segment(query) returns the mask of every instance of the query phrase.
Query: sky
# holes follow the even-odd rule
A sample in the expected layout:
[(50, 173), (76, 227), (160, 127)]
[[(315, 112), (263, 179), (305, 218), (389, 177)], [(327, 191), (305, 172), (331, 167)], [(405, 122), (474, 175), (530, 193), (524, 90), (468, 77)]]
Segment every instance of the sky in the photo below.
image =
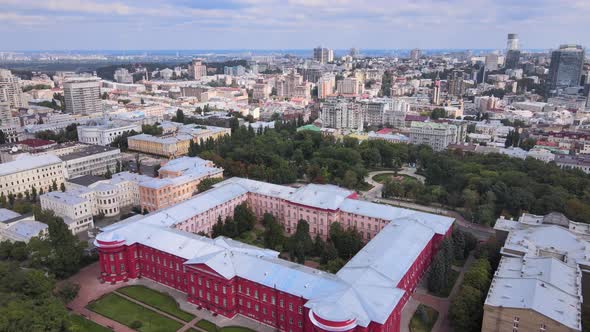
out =
[(589, 20), (590, 14), (590, 0), (126, 0), (0, 0), (0, 49), (5, 50), (125, 50), (242, 49), (308, 49), (319, 45), (336, 49), (355, 47), (362, 49), (447, 48), (466, 48), (505, 49), (506, 33), (519, 33), (522, 48), (548, 49), (557, 47), (562, 43), (578, 43), (590, 48)]

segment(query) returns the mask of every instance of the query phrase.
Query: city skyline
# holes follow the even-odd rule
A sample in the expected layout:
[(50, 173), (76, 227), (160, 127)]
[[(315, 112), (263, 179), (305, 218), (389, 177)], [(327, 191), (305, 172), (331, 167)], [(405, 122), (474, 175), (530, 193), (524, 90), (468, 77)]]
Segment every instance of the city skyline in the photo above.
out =
[(439, 2), (425, 0), (412, 3), (378, 0), (361, 3), (345, 0), (249, 0), (193, 1), (183, 0), (167, 1), (90, 1), (68, 0), (42, 2), (30, 0), (0, 0), (3, 11), (0, 15), (1, 31), (4, 36), (3, 50), (58, 50), (65, 49), (88, 50), (106, 49), (111, 50), (138, 49), (152, 50), (179, 49), (306, 49), (320, 45), (335, 49), (354, 47), (366, 49), (456, 48), (504, 49), (506, 33), (519, 33), (523, 49), (554, 49), (564, 43), (573, 43), (589, 46), (590, 39), (583, 31), (584, 18), (590, 13), (590, 4), (583, 1), (571, 0), (557, 2), (545, 1), (521, 1), (514, 3), (504, 0), (482, 0), (475, 3), (462, 0)]

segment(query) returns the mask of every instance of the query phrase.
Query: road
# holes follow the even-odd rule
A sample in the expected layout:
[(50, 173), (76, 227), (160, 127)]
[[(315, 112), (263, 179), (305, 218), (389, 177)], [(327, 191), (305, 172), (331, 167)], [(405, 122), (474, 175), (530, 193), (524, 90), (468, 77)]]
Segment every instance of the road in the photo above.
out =
[[(370, 172), (365, 179), (365, 181), (374, 187), (361, 195), (363, 199), (374, 202), (388, 204), (399, 207), (405, 208), (452, 217), (456, 219), (456, 224), (460, 230), (468, 232), (474, 235), (479, 240), (485, 241), (495, 234), (492, 228), (472, 223), (464, 219), (459, 213), (439, 207), (427, 206), (414, 203), (402, 200), (394, 199), (386, 199), (381, 197), (383, 185), (373, 180), (374, 175), (388, 173), (392, 173), (392, 171), (376, 171), (374, 172)], [(424, 182), (424, 177), (415, 173), (417, 169), (413, 168), (403, 168), (398, 174), (407, 175), (413, 177), (422, 182)]]

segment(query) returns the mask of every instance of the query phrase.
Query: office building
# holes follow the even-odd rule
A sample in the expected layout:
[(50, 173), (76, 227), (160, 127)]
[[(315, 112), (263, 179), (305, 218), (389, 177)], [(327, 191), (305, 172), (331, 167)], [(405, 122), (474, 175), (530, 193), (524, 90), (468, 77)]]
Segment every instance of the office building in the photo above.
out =
[(119, 83), (132, 84), (133, 84), (133, 75), (129, 73), (128, 69), (122, 68), (118, 68), (114, 73), (114, 80)]
[(557, 90), (569, 87), (575, 87), (580, 86), (582, 72), (585, 56), (585, 49), (580, 45), (567, 44), (565, 45), (560, 45), (559, 50), (552, 51), (551, 60), (548, 77), (549, 90)]
[(494, 53), (486, 55), (485, 60), (485, 65), (486, 71), (494, 71), (498, 70), (499, 66), (498, 67), (499, 57), (497, 54), (492, 54)]
[(10, 70), (0, 69), (0, 102), (7, 102), (11, 108), (17, 108), (27, 106), (23, 101), (23, 95), (22, 90), (20, 84), (20, 79), (12, 74)]
[(502, 217), (495, 222), (496, 237), (504, 243), (501, 251), (502, 257), (485, 300), (482, 332), (501, 331), (582, 331), (582, 312), (583, 300), (588, 294), (588, 289), (582, 286), (588, 284), (590, 262), (587, 253), (590, 230), (587, 224), (572, 221), (560, 213), (552, 213), (542, 216), (525, 213), (517, 220), (507, 219)]
[(506, 49), (507, 51), (514, 50), (519, 50), (519, 43), (518, 34), (513, 33), (509, 33), (507, 36), (507, 45)]
[(100, 78), (96, 77), (70, 77), (65, 79), (64, 86), (65, 112), (73, 114), (90, 114), (98, 112), (102, 112), (102, 104), (100, 94)]
[[(151, 279), (187, 294), (188, 302), (230, 319), (240, 315), (283, 331), (346, 331), (351, 332), (372, 331), (377, 332), (400, 331), (401, 311), (429, 266), (443, 239), (449, 237), (454, 220), (450, 218), (357, 200), (354, 192), (336, 186), (310, 184), (299, 189), (239, 178), (231, 178), (209, 190), (173, 207), (105, 227), (94, 242), (99, 251), (101, 280), (111, 283), (124, 282), (140, 277)], [(357, 227), (367, 245), (336, 274), (327, 273), (280, 259), (276, 251), (258, 248), (223, 237), (212, 239), (195, 234), (202, 232), (209, 234), (218, 217), (232, 216), (235, 207), (245, 202), (259, 218), (265, 213), (274, 214), (288, 234), (293, 234), (300, 219), (309, 221), (311, 236), (327, 237), (330, 224), (337, 222), (345, 228)]]
[(115, 173), (117, 162), (121, 160), (121, 154), (119, 149), (114, 147), (95, 145), (88, 145), (73, 152), (60, 156), (60, 158), (64, 163), (65, 177), (69, 179), (85, 175), (102, 175), (108, 172)]
[(190, 65), (189, 66), (189, 74), (190, 78), (195, 79), (199, 79), (204, 76), (207, 76), (207, 70), (206, 65), (202, 64), (202, 59), (193, 59)]
[(38, 193), (42, 188), (45, 193), (49, 191), (54, 183), (58, 188), (65, 181), (63, 164), (62, 160), (54, 155), (48, 154), (39, 156), (29, 156), (13, 161), (1, 164), (0, 169), (0, 193), (6, 197), (10, 194), (14, 195), (23, 194), (27, 192), (31, 193), (34, 186)]
[(333, 62), (334, 58), (334, 54), (332, 49), (324, 48), (323, 49), (320, 45), (319, 47), (313, 49), (313, 59), (323, 64), (330, 62)]

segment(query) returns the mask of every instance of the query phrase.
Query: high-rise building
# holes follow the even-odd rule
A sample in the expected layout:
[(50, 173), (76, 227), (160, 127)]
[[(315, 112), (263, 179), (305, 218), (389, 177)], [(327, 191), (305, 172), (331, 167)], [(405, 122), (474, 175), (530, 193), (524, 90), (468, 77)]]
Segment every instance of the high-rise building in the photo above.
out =
[(120, 68), (115, 71), (114, 76), (114, 80), (119, 83), (127, 83), (132, 84), (133, 82), (133, 75), (129, 73), (130, 72), (126, 69), (124, 68)]
[(361, 105), (345, 99), (337, 98), (330, 98), (321, 104), (320, 119), (324, 127), (340, 129), (354, 129), (363, 130), (363, 111)]
[(332, 49), (324, 48), (323, 49), (320, 45), (319, 47), (313, 49), (313, 59), (323, 64), (324, 63), (332, 62), (334, 59), (334, 54)]
[(433, 92), (432, 103), (435, 105), (440, 105), (440, 93), (441, 83), (437, 75), (437, 78), (434, 83), (433, 88)]
[(419, 49), (412, 49), (410, 52), (410, 58), (412, 61), (416, 61), (419, 60), (422, 55), (422, 51)]
[(493, 71), (498, 70), (498, 66), (499, 56), (496, 54), (493, 53), (491, 54), (486, 55), (485, 60), (485, 66), (487, 71)]
[(17, 108), (25, 106), (23, 103), (22, 92), (20, 85), (20, 79), (12, 74), (9, 70), (0, 69), (0, 102), (4, 101), (9, 103), (10, 107)]
[(508, 34), (507, 43), (505, 63), (505, 68), (510, 69), (517, 69), (520, 61), (520, 55), (518, 35), (512, 33)]
[(337, 92), (340, 94), (361, 94), (363, 91), (363, 86), (364, 88), (362, 81), (358, 79), (355, 77), (348, 77), (341, 80), (337, 81)]
[(359, 52), (358, 48), (351, 48), (349, 54), (352, 58), (357, 58), (359, 56)]
[(463, 95), (465, 91), (465, 87), (463, 83), (464, 79), (462, 71), (457, 71), (457, 70), (452, 72), (451, 77), (448, 81), (447, 84), (447, 90), (449, 95), (454, 96), (461, 96)]
[(191, 64), (189, 66), (189, 74), (191, 78), (195, 79), (199, 79), (204, 76), (207, 76), (207, 70), (206, 66), (202, 63), (202, 59), (193, 59)]
[(102, 105), (100, 97), (100, 79), (96, 77), (68, 77), (64, 83), (64, 87), (65, 109), (67, 113), (80, 114), (78, 113), (89, 114), (102, 111)]
[(318, 99), (324, 99), (328, 96), (332, 94), (333, 94), (335, 87), (335, 76), (333, 75), (328, 75), (321, 77), (318, 81), (317, 85), (318, 91)]
[(519, 42), (518, 35), (514, 33), (509, 33), (507, 39), (507, 49), (508, 51), (513, 50), (518, 50), (519, 48)]
[(548, 78), (548, 86), (550, 90), (555, 90), (570, 87), (580, 86), (581, 81), (582, 69), (584, 62), (585, 53), (584, 49), (581, 45), (566, 44), (564, 45), (560, 45), (559, 49), (552, 52)]

